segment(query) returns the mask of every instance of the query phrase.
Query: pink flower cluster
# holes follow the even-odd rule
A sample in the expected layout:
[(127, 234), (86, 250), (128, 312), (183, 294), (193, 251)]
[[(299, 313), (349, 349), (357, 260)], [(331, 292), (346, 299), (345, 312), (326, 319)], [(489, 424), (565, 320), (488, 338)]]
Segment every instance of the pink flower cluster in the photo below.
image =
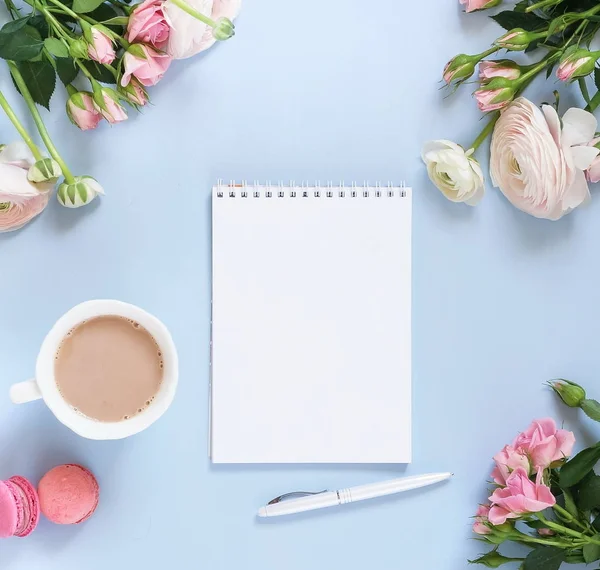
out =
[(515, 439), (512, 445), (506, 445), (494, 458), (495, 466), (491, 476), (498, 486), (489, 498), (490, 504), (480, 506), (476, 513), (473, 531), (481, 535), (492, 534), (494, 526), (502, 525), (509, 519), (516, 519), (526, 514), (539, 512), (554, 505), (557, 501), (544, 481), (545, 473), (548, 468), (564, 460), (571, 454), (575, 441), (574, 433), (556, 427), (554, 420), (547, 418), (533, 421), (531, 425)]

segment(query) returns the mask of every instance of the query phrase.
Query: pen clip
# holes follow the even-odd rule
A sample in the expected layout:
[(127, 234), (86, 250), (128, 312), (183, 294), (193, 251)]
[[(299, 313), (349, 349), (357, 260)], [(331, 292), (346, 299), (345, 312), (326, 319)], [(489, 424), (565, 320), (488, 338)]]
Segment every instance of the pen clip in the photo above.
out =
[(273, 499), (266, 504), (270, 505), (276, 504), (288, 499), (297, 498), (307, 496), (311, 496), (320, 494), (328, 492), (328, 490), (325, 490), (317, 492), (303, 492), (305, 491), (292, 492), (281, 495)]

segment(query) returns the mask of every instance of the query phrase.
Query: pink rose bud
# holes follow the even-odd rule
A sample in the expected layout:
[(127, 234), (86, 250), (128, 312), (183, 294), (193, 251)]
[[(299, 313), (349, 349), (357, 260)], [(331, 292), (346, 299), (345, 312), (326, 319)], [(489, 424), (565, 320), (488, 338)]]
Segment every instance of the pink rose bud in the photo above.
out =
[(120, 98), (119, 94), (115, 90), (105, 87), (94, 89), (94, 105), (96, 108), (108, 122), (112, 124), (124, 121), (128, 118), (123, 107), (119, 102)]
[(517, 449), (512, 446), (507, 445), (497, 454), (493, 458), (496, 465), (491, 475), (494, 482), (500, 485), (505, 485), (510, 473), (520, 466), (528, 472), (530, 471), (530, 462), (525, 452), (521, 449)]
[(537, 531), (539, 535), (545, 537), (554, 536), (556, 533), (552, 530), (548, 528), (538, 528)]
[(149, 100), (148, 94), (141, 84), (135, 79), (131, 79), (127, 86), (123, 87), (119, 85), (118, 89), (119, 93), (130, 103), (135, 106), (144, 106)]
[(520, 28), (515, 28), (497, 39), (494, 43), (497, 46), (512, 51), (522, 51), (526, 49), (532, 41), (542, 37), (542, 35), (537, 35), (526, 31)]
[(482, 61), (479, 65), (479, 79), (484, 84), (490, 81), (496, 77), (502, 77), (511, 80), (518, 80), (522, 73), (520, 66), (511, 60), (499, 60), (497, 61)]
[[(590, 166), (586, 171), (586, 176), (588, 181), (592, 183), (600, 182), (600, 154), (594, 160)], [(587, 146), (595, 146), (596, 148), (600, 148), (600, 138), (596, 138), (589, 142)]]
[(550, 386), (554, 391), (568, 407), (578, 408), (586, 397), (586, 391), (579, 385), (570, 381), (563, 379), (549, 382)]
[(474, 56), (463, 54), (461, 54), (456, 56), (447, 63), (444, 69), (443, 74), (444, 81), (448, 84), (450, 84), (455, 81), (460, 84), (472, 76), (475, 70), (475, 66), (479, 60), (478, 56)]
[(501, 4), (502, 0), (460, 0), (461, 4), (466, 6), (465, 10), (467, 13), (479, 10), (483, 10), (497, 6)]
[(142, 85), (146, 87), (155, 85), (161, 79), (171, 63), (171, 57), (167, 54), (156, 50), (149, 46), (135, 43), (131, 45), (127, 50), (123, 58), (124, 66), (124, 72), (121, 78), (121, 86), (126, 87), (129, 83), (132, 77), (135, 77)]
[(586, 76), (593, 72), (595, 67), (596, 61), (600, 55), (600, 52), (591, 52), (585, 49), (579, 49), (575, 46), (571, 46), (575, 49), (568, 49), (561, 59), (556, 74), (559, 80), (569, 82), (577, 78)]
[(87, 92), (76, 92), (69, 97), (66, 107), (67, 114), (72, 123), (82, 130), (86, 130), (95, 129), (100, 121), (102, 120), (102, 116), (95, 106), (91, 93)]
[(513, 100), (516, 91), (516, 87), (513, 81), (499, 77), (493, 79), (486, 85), (475, 91), (474, 93), (479, 109), (483, 112), (487, 112), (501, 109), (507, 106)]
[(116, 54), (113, 45), (113, 39), (108, 35), (107, 30), (97, 26), (92, 26), (88, 33), (86, 35), (86, 39), (88, 39), (88, 47), (87, 49), (89, 58), (101, 64), (110, 64), (114, 61)]
[(491, 534), (492, 531), (489, 525), (488, 515), (490, 510), (490, 505), (479, 505), (475, 517), (475, 521), (473, 525), (473, 532), (480, 535), (484, 535)]
[(160, 49), (166, 47), (171, 29), (164, 13), (162, 0), (146, 0), (134, 8), (127, 26), (126, 39), (130, 42), (148, 43)]

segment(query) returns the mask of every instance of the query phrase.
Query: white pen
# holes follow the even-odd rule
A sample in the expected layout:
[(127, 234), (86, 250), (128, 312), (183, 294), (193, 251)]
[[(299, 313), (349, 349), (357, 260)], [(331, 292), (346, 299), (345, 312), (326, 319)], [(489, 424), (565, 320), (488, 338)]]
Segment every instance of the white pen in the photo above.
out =
[[(269, 517), (293, 514), (385, 496), (415, 489), (435, 484), (448, 479), (454, 474), (451, 473), (436, 473), (402, 478), (371, 484), (353, 487), (336, 491), (324, 491), (317, 493), (289, 493), (272, 500), (266, 506), (259, 508), (258, 517)], [(295, 496), (300, 498), (286, 499)]]

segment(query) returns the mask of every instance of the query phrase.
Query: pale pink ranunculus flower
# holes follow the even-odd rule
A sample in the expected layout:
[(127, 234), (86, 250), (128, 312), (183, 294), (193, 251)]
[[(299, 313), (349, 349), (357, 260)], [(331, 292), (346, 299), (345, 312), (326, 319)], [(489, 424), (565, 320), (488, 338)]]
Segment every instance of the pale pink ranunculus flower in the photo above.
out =
[(168, 41), (171, 28), (164, 12), (164, 2), (161, 0), (147, 0), (136, 6), (129, 18), (126, 35), (126, 39), (130, 42), (148, 43), (159, 49), (163, 49), (166, 45)]
[(470, 12), (478, 10), (481, 10), (495, 6), (501, 3), (502, 0), (460, 0), (460, 4), (465, 5), (465, 11)]
[(592, 114), (577, 108), (571, 108), (563, 115), (562, 124), (553, 106), (545, 105), (540, 109), (524, 97), (519, 97), (502, 112), (493, 132), (490, 153), (490, 172), (493, 183), (514, 206), (535, 217), (556, 220), (588, 200), (590, 196), (584, 172), (600, 151), (587, 145), (593, 138), (598, 123)]
[(111, 64), (114, 60), (116, 56), (116, 53), (114, 49), (112, 39), (105, 33), (96, 27), (94, 26), (91, 28), (92, 40), (88, 45), (88, 54), (91, 59), (102, 64)]
[[(597, 156), (593, 161), (586, 171), (586, 177), (588, 181), (592, 183), (596, 183), (600, 181), (600, 156)], [(594, 138), (589, 144), (589, 146), (596, 147), (600, 142), (600, 138)]]
[(481, 82), (487, 82), (496, 77), (500, 77), (511, 80), (515, 80), (519, 78), (521, 74), (521, 71), (518, 65), (509, 60), (501, 60), (497, 61), (489, 60), (479, 62), (479, 77)]
[(486, 523), (489, 522), (488, 517), (490, 510), (490, 505), (479, 505), (475, 517), (475, 521), (472, 528), (473, 532), (480, 535), (485, 535), (490, 534), (493, 532)]
[(159, 82), (170, 65), (172, 59), (168, 54), (158, 51), (151, 47), (144, 44), (132, 44), (125, 53), (123, 60), (124, 64), (124, 71), (121, 81), (121, 86), (127, 86), (130, 81), (131, 77), (135, 77), (143, 86), (147, 87), (152, 86)]
[(520, 467), (524, 469), (528, 472), (530, 471), (530, 462), (523, 448), (517, 448), (507, 445), (497, 454), (493, 458), (496, 465), (491, 475), (493, 480), (500, 485), (505, 485), (508, 478), (511, 472)]
[[(166, 0), (164, 6), (171, 28), (167, 52), (175, 59), (184, 59), (192, 56), (211, 47), (215, 42), (211, 27), (189, 15), (170, 1)], [(241, 0), (186, 0), (188, 4), (201, 13), (208, 16), (215, 21), (223, 17), (233, 20), (238, 16), (241, 8)]]
[(571, 455), (575, 442), (575, 437), (573, 432), (561, 429), (557, 429), (555, 422), (551, 417), (538, 420), (534, 420), (527, 429), (518, 436), (513, 443), (513, 447), (526, 453), (529, 457), (533, 467), (543, 469), (549, 467), (552, 463), (566, 459)]
[(76, 126), (82, 130), (88, 130), (95, 129), (103, 117), (96, 107), (95, 107), (92, 94), (88, 92), (77, 92), (70, 96), (66, 106), (67, 114), (69, 118)]
[(23, 142), (17, 142), (4, 146), (0, 151), (0, 233), (17, 230), (21, 228), (44, 210), (48, 203), (50, 190), (54, 183), (33, 183), (28, 180), (28, 170), (36, 162), (30, 150)]
[(543, 483), (543, 470), (539, 468), (535, 482), (530, 480), (528, 471), (520, 467), (512, 472), (506, 482), (506, 487), (496, 489), (489, 499), (492, 505), (488, 515), (489, 521), (494, 525), (499, 525), (505, 523), (507, 519), (519, 518), (521, 515), (539, 512), (556, 504), (556, 500), (549, 487)]

